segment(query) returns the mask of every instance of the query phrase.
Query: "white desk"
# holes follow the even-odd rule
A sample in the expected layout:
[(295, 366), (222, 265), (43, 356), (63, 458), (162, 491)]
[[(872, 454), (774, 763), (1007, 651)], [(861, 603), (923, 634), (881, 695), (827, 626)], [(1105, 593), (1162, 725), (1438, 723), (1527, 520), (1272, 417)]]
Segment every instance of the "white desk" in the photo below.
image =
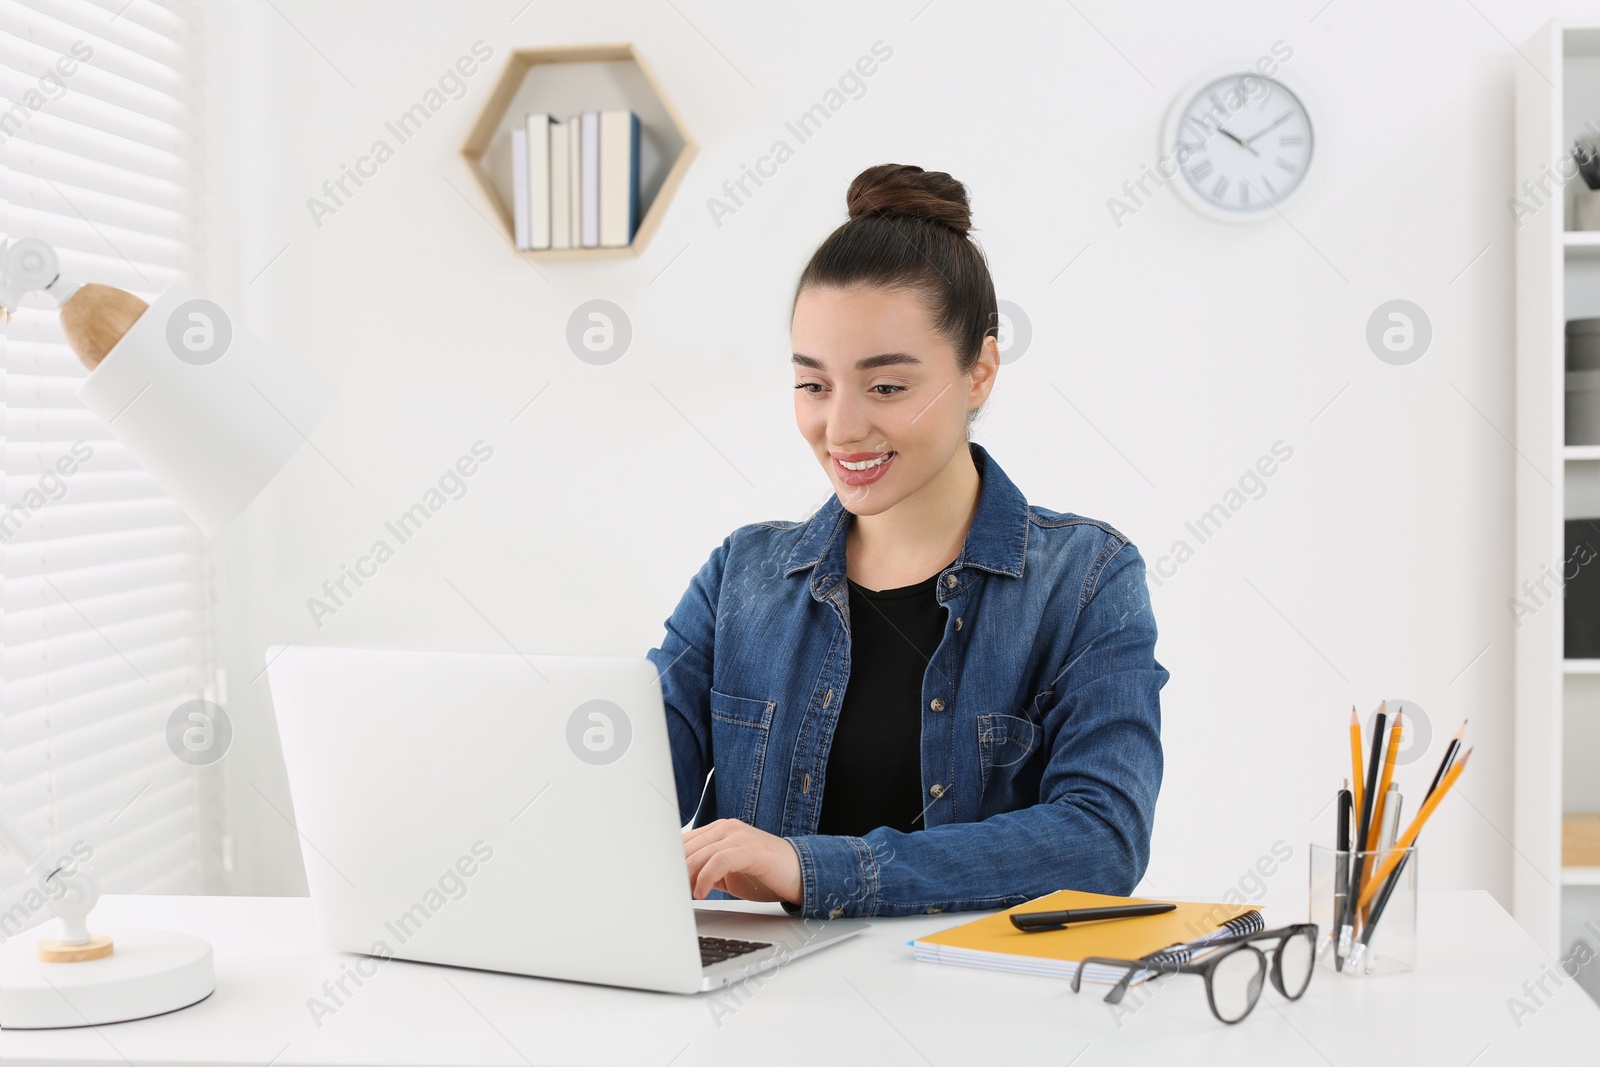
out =
[(95, 912), (97, 926), (152, 926), (192, 932), (213, 942), (218, 988), (206, 1001), (169, 1015), (90, 1029), (0, 1032), (0, 1059), (10, 1067), (74, 1064), (433, 1065), (794, 1063), (806, 1065), (1048, 1063), (1086, 1067), (1130, 1063), (1369, 1065), (1590, 1065), (1600, 1058), (1600, 1009), (1569, 978), (1518, 1028), (1506, 1000), (1554, 965), (1486, 892), (1423, 892), (1418, 970), (1410, 975), (1358, 981), (1319, 970), (1303, 1000), (1287, 1004), (1269, 985), (1250, 1018), (1227, 1027), (1209, 1015), (1200, 978), (1177, 975), (1157, 982), (1136, 1014), (1118, 1019), (1102, 1001), (1104, 985), (1073, 995), (1066, 981), (915, 962), (905, 941), (971, 916), (950, 915), (878, 920), (866, 935), (791, 963), (740, 1003), (727, 992), (688, 997), (613, 989), (398, 961), (388, 962), (318, 1028), (306, 1003), (353, 958), (318, 943), (308, 898), (107, 896)]

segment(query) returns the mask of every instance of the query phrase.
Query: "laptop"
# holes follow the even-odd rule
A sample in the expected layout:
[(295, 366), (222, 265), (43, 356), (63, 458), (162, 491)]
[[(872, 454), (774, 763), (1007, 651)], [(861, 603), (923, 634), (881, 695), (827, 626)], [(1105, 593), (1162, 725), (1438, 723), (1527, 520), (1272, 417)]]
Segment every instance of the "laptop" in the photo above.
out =
[(653, 663), (640, 658), (390, 651), (283, 645), (268, 649), (268, 676), (314, 910), (325, 942), (336, 949), (373, 956), (674, 993), (696, 993), (743, 981), (864, 931), (869, 924), (857, 919), (814, 920), (695, 906), (688, 879), (660, 682)]

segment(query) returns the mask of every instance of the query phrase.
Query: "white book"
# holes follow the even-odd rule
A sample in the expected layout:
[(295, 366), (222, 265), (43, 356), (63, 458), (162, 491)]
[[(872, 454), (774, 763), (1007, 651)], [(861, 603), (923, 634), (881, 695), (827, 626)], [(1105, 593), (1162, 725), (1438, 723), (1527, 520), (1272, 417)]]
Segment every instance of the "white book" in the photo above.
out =
[(529, 248), (529, 200), (526, 137), (526, 129), (521, 127), (512, 129), (513, 207), (515, 248), (525, 250)]
[(550, 171), (551, 155), (550, 135), (552, 119), (548, 113), (528, 113), (525, 119), (527, 147), (529, 222), (529, 247), (536, 250), (551, 248), (551, 175)]
[(605, 247), (622, 247), (631, 242), (638, 219), (638, 167), (639, 127), (637, 116), (630, 110), (608, 110), (600, 113), (600, 227), (599, 244)]
[(600, 238), (599, 215), (600, 206), (599, 171), (600, 147), (599, 112), (584, 112), (581, 117), (582, 128), (581, 137), (580, 236), (582, 247), (598, 247)]
[(571, 205), (571, 141), (568, 122), (556, 122), (550, 126), (550, 173), (551, 247), (557, 249), (570, 248), (572, 244)]
[(570, 168), (569, 195), (570, 246), (581, 247), (581, 215), (580, 194), (582, 181), (581, 174), (581, 116), (573, 116), (566, 124), (569, 140), (569, 164)]

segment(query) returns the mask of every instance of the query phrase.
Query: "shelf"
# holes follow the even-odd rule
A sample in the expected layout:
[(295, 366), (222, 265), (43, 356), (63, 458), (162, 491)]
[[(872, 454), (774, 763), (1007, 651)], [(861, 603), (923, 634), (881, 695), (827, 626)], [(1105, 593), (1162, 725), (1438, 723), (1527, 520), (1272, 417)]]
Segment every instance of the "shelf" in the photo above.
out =
[(1565, 886), (1600, 886), (1600, 867), (1562, 867), (1560, 883)]
[(1563, 663), (1563, 672), (1568, 675), (1583, 674), (1600, 674), (1600, 659), (1565, 659)]
[(513, 49), (492, 92), (461, 151), (490, 206), (507, 243), (514, 247), (514, 225), (512, 212), (511, 131), (528, 112), (547, 112), (564, 119), (583, 110), (631, 109), (640, 122), (640, 221), (628, 246), (518, 251), (531, 260), (604, 259), (639, 255), (654, 235), (697, 150), (650, 70), (631, 44), (609, 44)]
[(1568, 445), (1563, 447), (1562, 457), (1565, 461), (1572, 462), (1600, 461), (1600, 445)]
[(1563, 244), (1567, 258), (1600, 258), (1600, 231), (1563, 231)]

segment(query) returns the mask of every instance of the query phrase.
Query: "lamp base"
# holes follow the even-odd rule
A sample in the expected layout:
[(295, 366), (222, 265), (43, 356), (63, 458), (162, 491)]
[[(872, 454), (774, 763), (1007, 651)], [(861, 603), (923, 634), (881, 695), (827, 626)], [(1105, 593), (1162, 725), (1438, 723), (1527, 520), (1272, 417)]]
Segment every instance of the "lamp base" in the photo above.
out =
[(0, 1027), (7, 1029), (35, 1029), (91, 1026), (149, 1017), (184, 1008), (208, 997), (215, 987), (212, 948), (204, 939), (179, 932), (143, 929), (115, 929), (107, 932), (115, 943), (115, 952), (102, 958), (75, 962), (45, 962), (37, 957), (38, 945), (53, 938), (17, 936), (0, 946)]
[(114, 953), (114, 940), (103, 934), (90, 935), (88, 942), (80, 945), (70, 944), (50, 937), (36, 943), (36, 958), (43, 962), (82, 962), (106, 957)]

